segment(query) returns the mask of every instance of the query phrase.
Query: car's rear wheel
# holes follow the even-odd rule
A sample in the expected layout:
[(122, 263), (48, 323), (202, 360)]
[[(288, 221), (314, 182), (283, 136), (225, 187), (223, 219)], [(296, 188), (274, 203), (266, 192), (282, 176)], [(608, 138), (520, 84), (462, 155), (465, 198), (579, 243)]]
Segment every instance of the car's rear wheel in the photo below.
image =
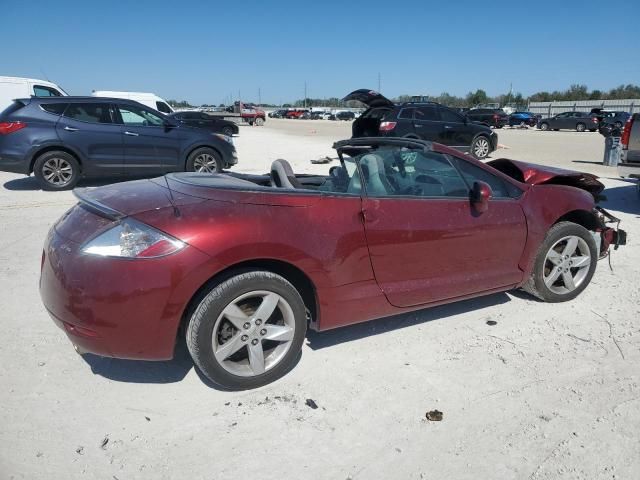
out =
[(225, 126), (222, 130), (222, 133), (225, 135), (230, 137), (233, 136), (234, 132), (233, 128), (229, 126)]
[(211, 148), (203, 147), (204, 148), (199, 148), (192, 152), (189, 156), (186, 163), (186, 171), (202, 173), (216, 173), (222, 171), (222, 161), (219, 154)]
[(548, 123), (541, 123), (539, 129), (543, 131), (547, 131), (549, 128), (549, 127)]
[(258, 116), (255, 120), (256, 127), (257, 126), (263, 126), (265, 122), (263, 118), (259, 117)]
[(47, 190), (64, 190), (73, 188), (77, 183), (80, 177), (80, 166), (76, 159), (68, 153), (63, 151), (52, 151), (42, 154), (35, 160), (33, 172), (42, 189)]
[(546, 302), (560, 302), (573, 299), (585, 289), (591, 280), (596, 269), (597, 257), (597, 247), (594, 239), (588, 230), (577, 224), (570, 222), (561, 222), (551, 227), (537, 253), (530, 279), (523, 287), (524, 290)]
[(197, 367), (213, 382), (227, 389), (240, 390), (258, 387), (270, 383), (287, 373), (297, 363), (306, 331), (307, 321), (305, 305), (299, 293), (293, 285), (281, 276), (268, 271), (250, 271), (236, 275), (211, 288), (197, 305), (187, 327), (187, 345)]
[(490, 152), (490, 143), (487, 137), (483, 136), (477, 136), (473, 141), (470, 149), (473, 156), (478, 159), (483, 159), (487, 157)]
[(586, 125), (583, 123), (577, 123), (576, 126), (576, 131), (580, 132), (584, 132), (586, 129)]

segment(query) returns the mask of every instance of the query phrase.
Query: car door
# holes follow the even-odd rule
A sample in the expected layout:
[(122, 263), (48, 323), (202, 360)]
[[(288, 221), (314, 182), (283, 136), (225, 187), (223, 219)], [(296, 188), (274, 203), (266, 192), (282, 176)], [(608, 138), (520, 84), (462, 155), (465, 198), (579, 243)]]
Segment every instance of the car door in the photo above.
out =
[(363, 155), (358, 159), (365, 189), (363, 200), (363, 215), (368, 246), (376, 280), (391, 304), (400, 307), (420, 305), (515, 285), (522, 280), (522, 273), (518, 267), (526, 239), (526, 221), (518, 201), (510, 197), (506, 186), (499, 187), (487, 211), (483, 213), (476, 212), (469, 200), (469, 184), (452, 164), (454, 158), (440, 153), (385, 147)]
[(413, 123), (415, 132), (418, 137), (424, 140), (433, 141), (440, 141), (443, 135), (443, 125), (440, 119), (440, 114), (436, 105), (425, 105), (423, 106), (417, 106), (414, 111), (414, 118)]
[(124, 166), (124, 150), (123, 137), (120, 125), (115, 120), (114, 106), (108, 103), (90, 102), (71, 102), (56, 125), (56, 131), (62, 142), (77, 151), (83, 157), (83, 174), (122, 174)]
[(125, 169), (128, 173), (147, 175), (145, 174), (161, 173), (174, 170), (179, 163), (185, 160), (180, 158), (181, 146), (180, 129), (167, 126), (163, 117), (151, 110), (139, 105), (125, 103), (116, 105), (124, 143)]
[(563, 129), (570, 128), (570, 116), (571, 112), (566, 112), (559, 114), (555, 117), (552, 125), (551, 128), (559, 129)]
[(440, 143), (455, 148), (468, 148), (472, 142), (473, 136), (473, 131), (464, 117), (456, 112), (448, 108), (440, 107), (440, 118), (442, 122), (442, 133), (440, 139)]

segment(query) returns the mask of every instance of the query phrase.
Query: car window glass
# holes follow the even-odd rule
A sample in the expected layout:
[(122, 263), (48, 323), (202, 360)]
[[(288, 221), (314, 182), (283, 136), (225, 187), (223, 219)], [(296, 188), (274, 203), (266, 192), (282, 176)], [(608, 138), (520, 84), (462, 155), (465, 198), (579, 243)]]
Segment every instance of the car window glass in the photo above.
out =
[(102, 123), (104, 124), (113, 123), (111, 118), (110, 105), (106, 103), (71, 103), (64, 113), (65, 117), (84, 122), (93, 123)]
[(400, 119), (413, 119), (414, 112), (415, 108), (404, 108), (402, 109), (401, 109), (398, 115), (399, 120)]
[(466, 198), (468, 194), (468, 188), (456, 170), (445, 155), (435, 152), (425, 152), (413, 149), (394, 147), (383, 147), (359, 156), (359, 163), (368, 196), (378, 197), (397, 196), (407, 196), (433, 198), (444, 197), (461, 197)]
[(134, 126), (159, 126), (163, 125), (163, 119), (148, 110), (134, 106), (126, 105), (119, 105), (118, 108), (124, 124)]
[(415, 109), (414, 116), (414, 120), (431, 121), (436, 121), (440, 119), (436, 106), (425, 106), (423, 107), (419, 107)]
[(172, 111), (170, 107), (164, 102), (157, 101), (156, 104), (157, 110), (163, 113), (168, 113), (166, 114), (172, 113)]
[(441, 108), (440, 111), (441, 120), (445, 122), (453, 122), (462, 123), (463, 121), (462, 117), (456, 113), (451, 110), (445, 108)]
[(471, 187), (475, 181), (481, 181), (486, 183), (491, 187), (493, 194), (493, 198), (511, 198), (510, 191), (504, 181), (498, 177), (475, 165), (470, 162), (451, 156), (451, 160), (457, 167), (469, 186)]
[(39, 97), (48, 97), (52, 96), (56, 97), (63, 96), (60, 92), (53, 88), (38, 85), (34, 85), (33, 89), (34, 91), (34, 96)]
[(64, 111), (68, 104), (64, 103), (52, 103), (50, 104), (41, 104), (41, 108), (47, 112), (58, 115), (63, 115)]

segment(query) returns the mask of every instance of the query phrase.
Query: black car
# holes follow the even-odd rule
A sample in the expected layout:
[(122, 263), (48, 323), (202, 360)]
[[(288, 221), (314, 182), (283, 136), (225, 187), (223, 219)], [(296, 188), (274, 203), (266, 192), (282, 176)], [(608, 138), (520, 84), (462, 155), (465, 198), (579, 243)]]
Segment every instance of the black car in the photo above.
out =
[(315, 120), (323, 119), (325, 112), (321, 111), (310, 112), (310, 119)]
[(268, 113), (268, 116), (271, 118), (284, 118), (286, 115), (288, 111), (287, 109), (279, 109)]
[(407, 102), (395, 104), (377, 92), (365, 89), (359, 89), (346, 96), (342, 101), (357, 100), (370, 107), (353, 123), (352, 132), (353, 138), (383, 136), (414, 138), (437, 142), (465, 152), (471, 152), (476, 158), (483, 159), (497, 148), (497, 135), (488, 126), (471, 121), (468, 117), (442, 105), (432, 102)]
[(501, 128), (509, 124), (509, 117), (502, 109), (484, 108), (475, 108), (467, 111), (466, 116), (472, 121), (485, 124), (490, 127)]
[(335, 114), (335, 116), (336, 120), (343, 120), (347, 121), (354, 120), (355, 118), (355, 113), (350, 111), (341, 111)]
[(186, 126), (133, 100), (98, 97), (78, 97), (64, 96), (18, 99), (0, 114), (0, 171), (4, 171), (29, 175), (33, 172), (43, 189), (58, 190), (72, 188), (82, 176), (110, 176), (118, 175), (137, 176), (158, 175), (175, 171), (215, 172), (237, 164), (237, 153), (230, 137), (203, 129)]
[(239, 126), (233, 122), (201, 112), (193, 111), (185, 111), (183, 112), (177, 112), (167, 116), (172, 119), (192, 127), (200, 128), (204, 128), (212, 132), (221, 133), (228, 136), (239, 134)]
[(609, 126), (621, 129), (632, 115), (627, 112), (623, 111), (608, 111), (602, 110), (596, 114), (597, 117), (600, 123), (599, 127), (605, 126)]
[(543, 118), (538, 121), (538, 128), (543, 131), (550, 130), (555, 130), (566, 129), (575, 130), (579, 132), (584, 132), (586, 129), (594, 133), (598, 128), (599, 121), (596, 114), (574, 111), (560, 113), (552, 117)]

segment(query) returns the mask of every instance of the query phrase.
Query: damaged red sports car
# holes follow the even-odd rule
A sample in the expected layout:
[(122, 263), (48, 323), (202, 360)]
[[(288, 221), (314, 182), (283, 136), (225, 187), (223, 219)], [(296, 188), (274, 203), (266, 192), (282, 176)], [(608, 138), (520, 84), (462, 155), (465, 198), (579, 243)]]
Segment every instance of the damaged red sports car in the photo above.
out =
[(606, 255), (610, 246), (625, 244), (625, 233), (617, 228), (618, 220), (594, 204), (604, 187), (595, 176), (506, 160), (483, 163), (448, 147), (412, 139), (360, 138), (335, 143), (340, 165), (331, 167), (328, 176), (294, 174), (286, 160), (276, 160), (266, 175), (181, 173), (75, 192), (80, 201), (51, 228), (43, 250), (40, 289), (44, 306), (80, 352), (130, 359), (163, 360), (172, 358), (179, 331), (185, 331), (187, 345), (198, 368), (214, 382), (228, 389), (250, 389), (273, 381), (288, 371), (298, 358), (307, 328), (323, 330), (518, 287), (547, 302), (571, 300), (588, 286), (599, 259)]

